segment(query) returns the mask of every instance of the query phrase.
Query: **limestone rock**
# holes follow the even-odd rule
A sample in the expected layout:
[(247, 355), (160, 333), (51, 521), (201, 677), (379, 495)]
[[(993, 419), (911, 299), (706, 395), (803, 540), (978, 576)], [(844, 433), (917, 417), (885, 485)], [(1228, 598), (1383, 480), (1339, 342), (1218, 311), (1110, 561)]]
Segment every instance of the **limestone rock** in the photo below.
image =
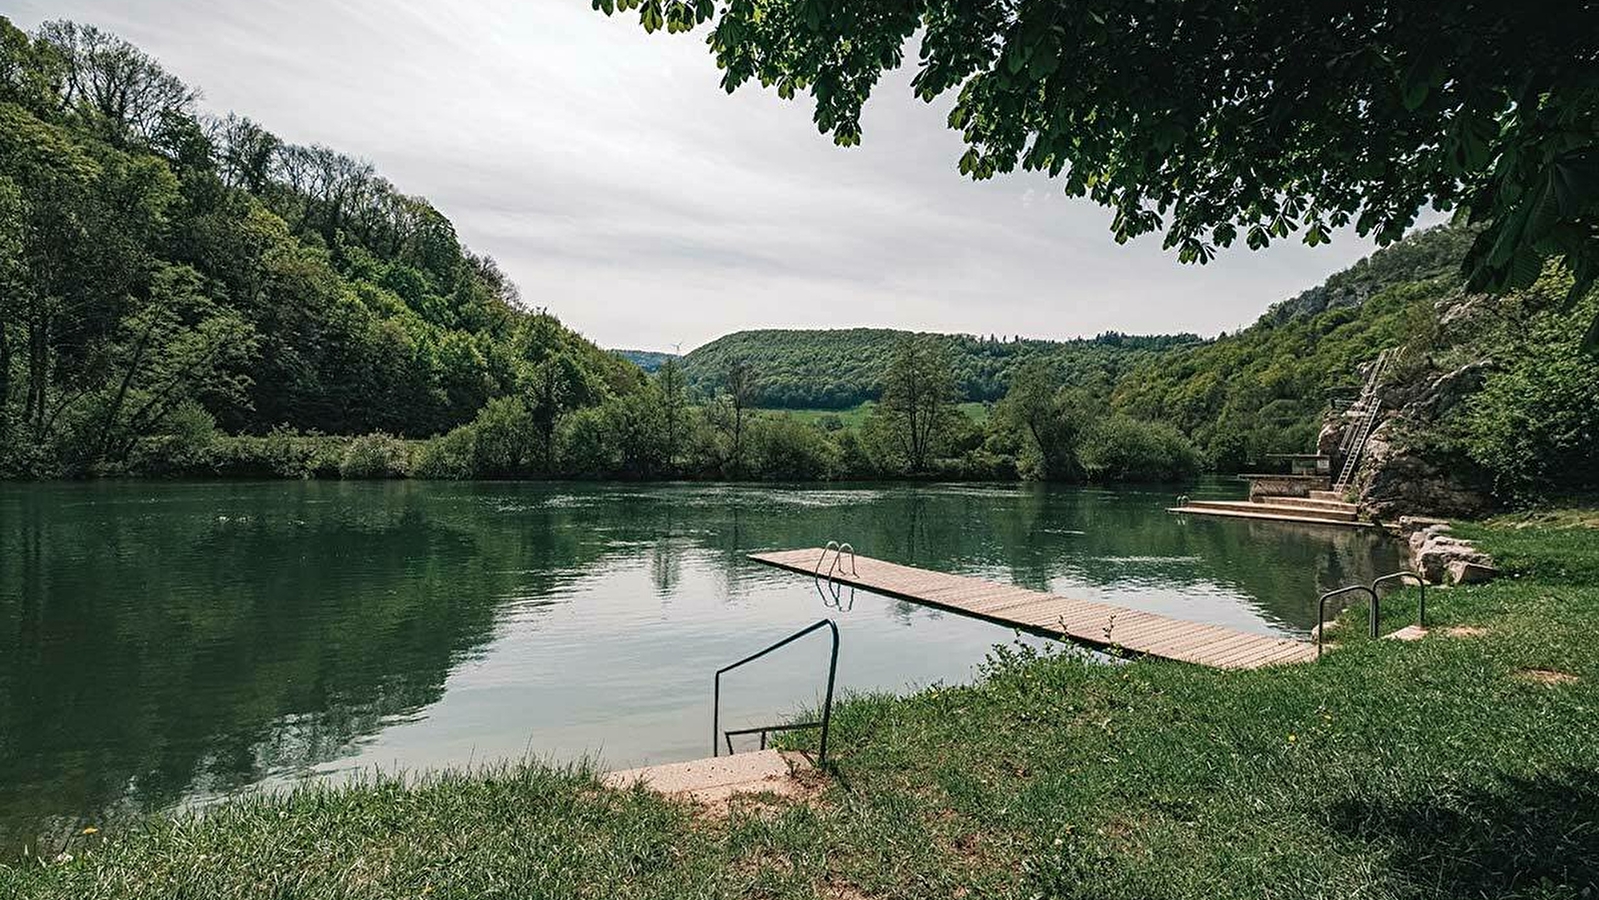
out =
[(1324, 423), (1317, 437), (1316, 452), (1338, 461), (1340, 448), (1347, 425), (1342, 419), (1335, 419)]
[(1438, 522), (1422, 525), (1418, 517), (1405, 517), (1400, 528), (1413, 527), (1407, 539), (1413, 569), (1430, 583), (1471, 584), (1490, 580), (1498, 574), (1490, 557), (1478, 549), (1471, 541), (1459, 538), (1449, 533), (1447, 523)]
[(1485, 583), (1499, 576), (1499, 570), (1491, 565), (1475, 562), (1465, 559), (1457, 559), (1447, 564), (1447, 574), (1450, 583), (1456, 585), (1465, 585)]
[(1492, 508), (1488, 496), (1460, 476), (1456, 469), (1438, 464), (1402, 438), (1395, 420), (1391, 419), (1377, 426), (1367, 443), (1362, 468), (1364, 476), (1360, 489), (1361, 506), (1378, 518), (1386, 520), (1405, 515), (1424, 514), (1474, 518)]

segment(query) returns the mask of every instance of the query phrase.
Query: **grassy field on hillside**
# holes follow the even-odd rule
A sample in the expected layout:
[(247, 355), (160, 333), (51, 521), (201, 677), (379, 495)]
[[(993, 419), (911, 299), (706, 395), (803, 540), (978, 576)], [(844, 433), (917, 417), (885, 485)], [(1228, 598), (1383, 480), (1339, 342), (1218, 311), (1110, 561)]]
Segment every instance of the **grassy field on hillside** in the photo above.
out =
[[(108, 897), (303, 898), (527, 897), (730, 898), (1262, 898), (1594, 897), (1599, 864), (1599, 531), (1579, 525), (1497, 523), (1462, 527), (1514, 572), (1494, 584), (1434, 591), (1429, 597), (1433, 633), (1417, 643), (1366, 640), (1354, 609), (1334, 635), (1343, 646), (1316, 665), (1227, 673), (1156, 659), (1113, 665), (1000, 651), (977, 685), (850, 699), (837, 712), (832, 746), (837, 773), (807, 803), (752, 803), (718, 817), (641, 791), (603, 790), (588, 771), (532, 765), (346, 788), (311, 787), (288, 796), (233, 801), (200, 818), (160, 819), (128, 833), (84, 835), (63, 860), (0, 868), (0, 895), (55, 900)], [(1413, 607), (1397, 598), (1385, 606), (1388, 631), (1409, 621)]]
[[(845, 427), (859, 427), (864, 423), (875, 405), (875, 401), (866, 401), (856, 406), (842, 410), (813, 409), (793, 410), (782, 409), (760, 410), (764, 413), (778, 415), (788, 414), (802, 421), (819, 423), (830, 417), (837, 417)], [(994, 404), (981, 402), (965, 402), (958, 405), (960, 411), (976, 424), (983, 424), (991, 413)]]

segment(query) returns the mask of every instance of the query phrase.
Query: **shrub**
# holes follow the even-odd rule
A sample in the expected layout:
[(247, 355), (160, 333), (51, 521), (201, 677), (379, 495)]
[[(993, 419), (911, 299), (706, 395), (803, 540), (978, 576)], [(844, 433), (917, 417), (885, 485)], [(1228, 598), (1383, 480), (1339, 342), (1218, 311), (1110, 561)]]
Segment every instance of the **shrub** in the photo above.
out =
[(218, 475), (257, 477), (263, 476), (297, 478), (336, 477), (349, 439), (315, 434), (302, 434), (291, 429), (281, 427), (264, 436), (236, 436), (217, 439), (209, 452), (208, 471)]
[(749, 434), (750, 466), (753, 475), (766, 480), (792, 481), (821, 480), (834, 477), (839, 460), (839, 449), (820, 427), (807, 424), (787, 414), (776, 416), (761, 416), (751, 421)]
[(1123, 415), (1113, 415), (1093, 423), (1084, 435), (1078, 450), (1079, 463), (1091, 481), (1178, 481), (1196, 476), (1200, 469), (1200, 458), (1192, 443), (1172, 425), (1142, 421)]
[(527, 407), (519, 398), (502, 397), (489, 401), (468, 426), (474, 434), (472, 469), (474, 475), (480, 477), (506, 477), (524, 474), (528, 471), (530, 456), (538, 441), (538, 429)]
[(199, 474), (211, 472), (215, 466), (215, 452), (221, 438), (214, 418), (198, 403), (190, 401), (181, 405), (167, 418), (161, 433), (142, 438), (134, 443), (127, 461), (129, 471), (145, 474)]
[(376, 479), (406, 477), (411, 471), (411, 448), (405, 441), (381, 432), (355, 438), (346, 446), (339, 468), (340, 477), (348, 479)]
[(258, 445), (261, 463), (274, 474), (283, 477), (311, 478), (318, 472), (317, 445), (295, 430), (280, 426), (272, 430)]
[(470, 426), (462, 426), (424, 443), (417, 452), (411, 475), (418, 479), (452, 480), (471, 479), (474, 475), (474, 460), (476, 456), (476, 434)]

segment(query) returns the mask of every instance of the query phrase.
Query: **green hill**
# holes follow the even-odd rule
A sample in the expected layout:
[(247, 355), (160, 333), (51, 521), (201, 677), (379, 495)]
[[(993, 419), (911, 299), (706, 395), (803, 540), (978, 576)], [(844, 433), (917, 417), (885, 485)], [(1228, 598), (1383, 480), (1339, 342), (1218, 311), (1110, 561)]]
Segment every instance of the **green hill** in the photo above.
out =
[[(735, 332), (700, 347), (683, 357), (685, 377), (691, 389), (702, 397), (716, 392), (729, 366), (736, 361), (746, 362), (754, 373), (757, 406), (780, 409), (848, 409), (880, 396), (883, 367), (897, 342), (914, 333), (900, 330), (857, 328), (833, 330), (764, 329)], [(1040, 358), (1057, 365), (1064, 384), (1108, 387), (1133, 367), (1171, 349), (1201, 342), (1197, 335), (1139, 336), (1108, 333), (1089, 339), (1058, 341), (953, 335), (939, 335), (947, 343), (962, 399), (969, 401), (996, 401), (1005, 395), (1010, 375), (1021, 365)]]
[(1312, 449), (1322, 414), (1332, 397), (1358, 389), (1358, 366), (1375, 358), (1383, 349), (1410, 342), (1436, 325), (1435, 304), (1461, 292), (1460, 262), (1473, 236), (1467, 227), (1441, 226), (1418, 232), (1330, 277), (1325, 283), (1270, 308), (1254, 325), (1219, 339), (1143, 360), (1115, 387), (1113, 407), (1138, 417), (1169, 422), (1190, 436), (1217, 469), (1231, 471), (1262, 464), (1266, 454)]
[(635, 365), (647, 373), (654, 373), (669, 360), (680, 358), (675, 354), (666, 352), (628, 349), (611, 349), (611, 353)]

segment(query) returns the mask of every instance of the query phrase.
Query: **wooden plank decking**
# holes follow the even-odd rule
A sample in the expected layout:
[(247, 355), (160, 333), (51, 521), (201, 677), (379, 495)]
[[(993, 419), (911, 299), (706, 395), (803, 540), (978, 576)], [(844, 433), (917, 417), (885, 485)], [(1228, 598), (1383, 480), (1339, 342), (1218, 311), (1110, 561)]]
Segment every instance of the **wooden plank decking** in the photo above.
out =
[[(1097, 602), (1074, 599), (976, 578), (915, 568), (866, 557), (855, 558), (852, 574), (848, 555), (843, 560), (844, 571), (833, 571), (834, 581), (900, 599), (970, 616), (1000, 624), (1102, 648), (1114, 645), (1135, 653), (1223, 668), (1240, 669), (1310, 661), (1316, 657), (1315, 647), (1309, 642), (1242, 632), (1220, 626), (1191, 622)], [(749, 554), (751, 560), (806, 575), (814, 575), (821, 548)]]

